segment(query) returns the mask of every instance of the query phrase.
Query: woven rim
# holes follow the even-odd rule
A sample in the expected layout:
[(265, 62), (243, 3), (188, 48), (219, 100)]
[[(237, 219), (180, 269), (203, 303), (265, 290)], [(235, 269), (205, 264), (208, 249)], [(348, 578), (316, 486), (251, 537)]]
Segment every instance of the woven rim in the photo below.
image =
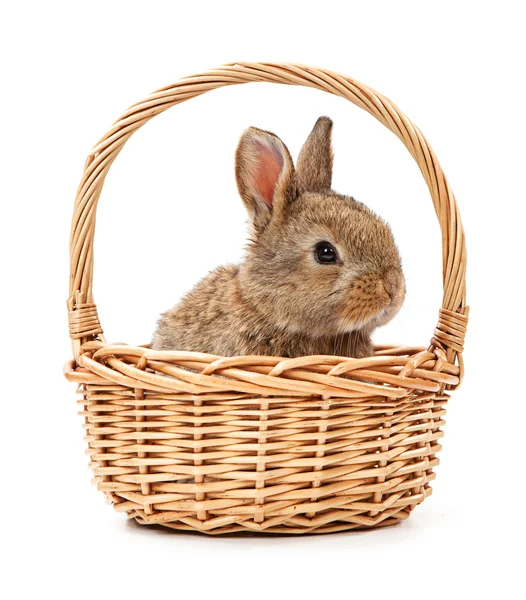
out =
[(346, 76), (324, 69), (295, 64), (263, 63), (232, 63), (210, 71), (184, 78), (174, 84), (154, 92), (143, 101), (132, 105), (97, 144), (87, 158), (84, 173), (77, 192), (70, 239), (70, 281), (68, 302), (70, 331), (75, 359), (80, 356), (82, 343), (95, 338), (104, 339), (93, 296), (93, 245), (97, 204), (108, 171), (124, 145), (133, 133), (153, 117), (175, 105), (217, 88), (252, 82), (266, 82), (311, 87), (343, 97), (371, 114), (399, 138), (416, 161), (428, 186), (442, 232), (443, 278), (443, 297), (438, 324), (431, 344), (447, 351), (449, 361), (453, 363), (457, 354), (460, 363), (468, 309), (466, 305), (465, 288), (466, 254), (464, 232), (454, 195), (435, 155), (422, 133), (391, 101), (369, 87)]

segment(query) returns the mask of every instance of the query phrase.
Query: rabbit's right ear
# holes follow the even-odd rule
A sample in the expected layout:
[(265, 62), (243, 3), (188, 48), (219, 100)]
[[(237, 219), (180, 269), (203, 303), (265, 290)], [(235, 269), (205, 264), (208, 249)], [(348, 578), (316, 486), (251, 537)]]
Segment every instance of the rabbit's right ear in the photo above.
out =
[(252, 127), (245, 131), (241, 137), (236, 151), (235, 172), (238, 189), (252, 221), (255, 233), (260, 234), (272, 219), (278, 219), (282, 216), (288, 205), (296, 199), (297, 195), (294, 165), (287, 147), (275, 134)]
[(297, 179), (299, 188), (303, 191), (314, 192), (323, 192), (330, 191), (331, 187), (333, 160), (333, 153), (331, 144), (332, 120), (327, 117), (322, 116), (316, 122), (310, 134), (300, 152), (297, 163)]

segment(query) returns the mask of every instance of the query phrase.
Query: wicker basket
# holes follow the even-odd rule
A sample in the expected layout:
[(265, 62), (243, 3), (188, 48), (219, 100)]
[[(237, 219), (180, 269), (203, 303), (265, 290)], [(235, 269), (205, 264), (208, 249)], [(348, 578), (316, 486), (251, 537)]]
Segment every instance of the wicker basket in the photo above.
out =
[[(330, 532), (390, 525), (407, 518), (414, 507), (430, 495), (448, 393), (459, 385), (463, 372), (462, 354), (468, 311), (465, 301), (466, 253), (462, 226), (454, 196), (435, 156), (421, 132), (391, 102), (367, 86), (331, 71), (292, 64), (236, 63), (178, 81), (132, 106), (100, 141), (88, 157), (76, 199), (71, 234), (71, 273), (68, 312), (74, 359), (65, 366), (66, 378), (79, 384), (89, 454), (98, 489), (104, 492), (115, 508), (142, 523), (216, 534), (242, 531), (280, 533)], [(378, 347), (374, 357), (362, 359), (333, 356), (311, 356), (291, 359), (269, 356), (223, 357), (185, 351), (155, 352), (145, 346), (109, 345), (105, 341), (92, 294), (93, 250), (96, 206), (109, 168), (130, 136), (151, 118), (177, 104), (214, 89), (249, 82), (266, 82), (307, 86), (335, 94), (366, 110), (399, 137), (416, 161), (428, 185), (442, 231), (444, 296), (435, 332), (428, 347)]]

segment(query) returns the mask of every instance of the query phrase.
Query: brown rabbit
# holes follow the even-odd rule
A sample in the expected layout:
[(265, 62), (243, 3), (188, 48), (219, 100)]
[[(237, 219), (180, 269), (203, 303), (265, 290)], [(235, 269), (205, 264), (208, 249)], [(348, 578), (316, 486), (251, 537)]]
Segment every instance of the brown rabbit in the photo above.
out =
[(243, 133), (236, 151), (236, 179), (239, 192), (248, 211), (252, 224), (251, 241), (244, 261), (239, 265), (221, 266), (210, 273), (185, 295), (178, 305), (161, 316), (152, 343), (152, 349), (196, 351), (226, 356), (245, 355), (299, 356), (325, 354), (363, 358), (372, 354), (371, 333), (375, 328), (388, 322), (399, 311), (406, 293), (400, 257), (389, 226), (368, 208), (352, 198), (331, 191), (333, 154), (331, 147), (332, 120), (320, 116), (300, 153), (296, 170), (286, 145), (275, 134), (252, 127)]

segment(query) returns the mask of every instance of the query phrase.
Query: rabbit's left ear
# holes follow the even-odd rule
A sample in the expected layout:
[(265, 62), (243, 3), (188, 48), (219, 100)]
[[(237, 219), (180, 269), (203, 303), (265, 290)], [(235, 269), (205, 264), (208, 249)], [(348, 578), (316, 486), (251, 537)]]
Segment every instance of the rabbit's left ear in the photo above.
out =
[(331, 145), (332, 120), (330, 118), (321, 116), (316, 122), (310, 134), (300, 152), (296, 170), (298, 186), (302, 192), (322, 192), (331, 190), (333, 159), (333, 153)]
[(275, 134), (252, 127), (243, 132), (236, 151), (236, 178), (238, 189), (252, 221), (254, 231), (258, 234), (264, 230), (271, 220), (280, 219), (289, 204), (295, 200), (297, 194), (296, 187), (294, 166), (289, 151), (283, 142)]

